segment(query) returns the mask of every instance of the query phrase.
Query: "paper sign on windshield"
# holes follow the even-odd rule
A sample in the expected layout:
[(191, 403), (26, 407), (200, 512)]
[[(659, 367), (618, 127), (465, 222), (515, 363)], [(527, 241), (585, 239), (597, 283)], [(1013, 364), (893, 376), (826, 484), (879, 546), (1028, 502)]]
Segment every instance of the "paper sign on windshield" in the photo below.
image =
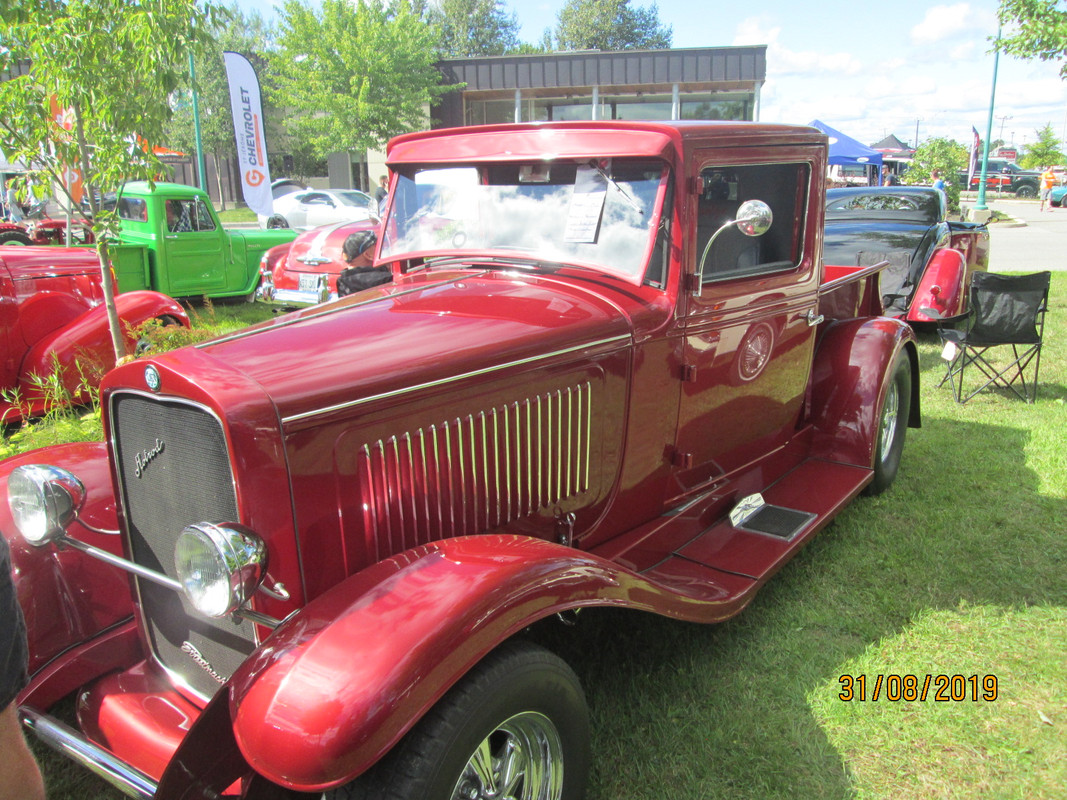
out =
[(566, 242), (596, 243), (607, 191), (607, 182), (602, 172), (595, 167), (579, 166), (576, 175), (574, 189), (569, 208), (564, 238)]

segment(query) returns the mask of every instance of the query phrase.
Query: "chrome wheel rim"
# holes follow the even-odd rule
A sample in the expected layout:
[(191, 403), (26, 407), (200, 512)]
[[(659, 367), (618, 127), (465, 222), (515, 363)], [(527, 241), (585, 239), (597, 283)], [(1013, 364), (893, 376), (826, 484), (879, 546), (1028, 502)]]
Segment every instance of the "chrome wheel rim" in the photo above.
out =
[(452, 800), (559, 800), (562, 794), (564, 769), (562, 747), (559, 732), (549, 718), (537, 712), (523, 712), (512, 717), (502, 723), (480, 743), (467, 762), (451, 795)]
[(899, 397), (899, 389), (895, 382), (890, 386), (887, 394), (881, 420), (880, 435), (879, 458), (884, 463), (889, 456), (889, 452), (896, 432), (900, 398)]

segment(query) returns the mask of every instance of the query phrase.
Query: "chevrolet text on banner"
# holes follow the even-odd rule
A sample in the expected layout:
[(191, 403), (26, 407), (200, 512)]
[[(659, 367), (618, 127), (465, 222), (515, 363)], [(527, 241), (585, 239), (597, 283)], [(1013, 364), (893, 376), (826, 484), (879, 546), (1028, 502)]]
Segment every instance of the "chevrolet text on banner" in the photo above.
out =
[(271, 191), (269, 169), (267, 163), (265, 137), (258, 78), (253, 67), (244, 56), (236, 52), (226, 51), (223, 55), (229, 86), (232, 112), (244, 199), (248, 207), (259, 215), (270, 216), (273, 210), (273, 196)]

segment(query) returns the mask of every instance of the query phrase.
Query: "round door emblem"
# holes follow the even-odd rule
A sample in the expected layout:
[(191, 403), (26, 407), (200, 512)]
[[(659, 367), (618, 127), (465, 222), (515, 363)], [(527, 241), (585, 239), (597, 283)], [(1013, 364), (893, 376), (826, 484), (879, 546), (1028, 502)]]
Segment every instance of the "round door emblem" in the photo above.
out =
[(774, 341), (774, 330), (768, 323), (757, 323), (750, 328), (739, 347), (737, 372), (741, 381), (751, 381), (760, 375), (768, 363), (773, 349)]

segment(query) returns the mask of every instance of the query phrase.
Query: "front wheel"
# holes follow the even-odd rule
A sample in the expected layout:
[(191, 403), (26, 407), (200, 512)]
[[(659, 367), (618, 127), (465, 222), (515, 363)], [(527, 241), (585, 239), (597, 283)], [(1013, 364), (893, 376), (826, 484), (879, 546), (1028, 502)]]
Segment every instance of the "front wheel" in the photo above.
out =
[(912, 377), (909, 358), (901, 351), (893, 368), (879, 415), (874, 452), (874, 478), (863, 492), (868, 495), (877, 495), (889, 488), (895, 479), (900, 464), (908, 422), (910, 415)]
[(508, 642), (493, 652), (439, 702), (380, 763), (356, 780), (325, 795), (330, 800), (484, 800), (578, 800), (584, 793), (589, 760), (589, 723), (585, 699), (576, 675), (561, 659), (541, 647), (523, 642)]
[(274, 214), (269, 217), (266, 222), (266, 228), (271, 229), (282, 229), (290, 227), (285, 217), (279, 214)]
[(1023, 185), (1018, 188), (1015, 193), (1016, 197), (1021, 198), (1033, 198), (1037, 196), (1037, 188), (1029, 185)]

